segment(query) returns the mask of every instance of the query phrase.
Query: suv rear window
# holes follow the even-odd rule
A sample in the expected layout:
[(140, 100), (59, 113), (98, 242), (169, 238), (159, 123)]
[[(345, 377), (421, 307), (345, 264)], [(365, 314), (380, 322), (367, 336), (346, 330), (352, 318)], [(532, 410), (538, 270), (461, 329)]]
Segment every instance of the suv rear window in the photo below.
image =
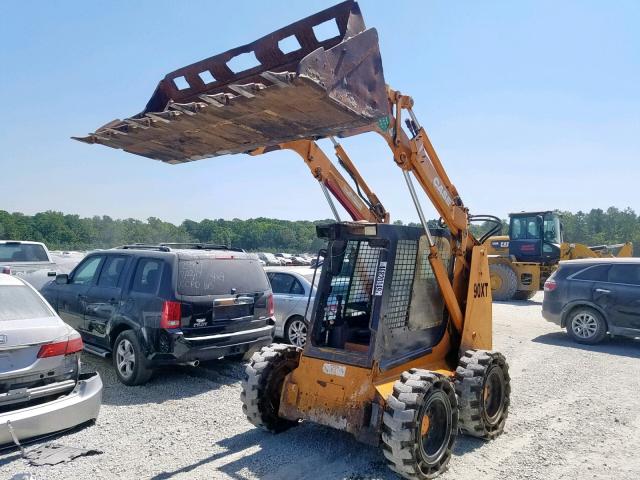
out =
[(13, 243), (9, 242), (9, 243), (0, 244), (0, 262), (48, 262), (49, 259), (43, 246), (36, 244), (31, 244)]
[(55, 316), (46, 305), (28, 286), (12, 286), (4, 286), (0, 287), (0, 304), (3, 308), (0, 308), (0, 321), (21, 320), (37, 318), (51, 317)]
[(224, 259), (202, 258), (198, 259), (180, 259), (178, 266), (178, 294), (192, 296), (218, 295), (231, 294), (235, 288), (235, 293), (252, 293), (269, 290), (270, 286), (261, 264), (256, 260), (246, 260), (238, 259), (234, 260)]

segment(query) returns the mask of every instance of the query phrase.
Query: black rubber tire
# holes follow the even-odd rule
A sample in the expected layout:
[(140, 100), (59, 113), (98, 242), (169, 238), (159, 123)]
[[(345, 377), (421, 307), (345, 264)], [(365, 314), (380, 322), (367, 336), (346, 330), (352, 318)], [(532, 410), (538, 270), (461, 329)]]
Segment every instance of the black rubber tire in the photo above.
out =
[(519, 300), (524, 301), (529, 300), (534, 297), (537, 292), (537, 290), (516, 290), (515, 294), (512, 296), (513, 300)]
[[(412, 369), (402, 373), (401, 379), (395, 382), (393, 392), (388, 398), (383, 416), (382, 437), (382, 451), (388, 462), (388, 467), (408, 480), (421, 480), (434, 478), (446, 470), (451, 457), (453, 445), (457, 436), (458, 424), (458, 405), (453, 385), (447, 377), (426, 370)], [(437, 425), (444, 420), (445, 425), (440, 424), (437, 430), (432, 426), (435, 435), (441, 437), (438, 448), (431, 459), (427, 459), (423, 444), (423, 436), (421, 432), (425, 409), (430, 403), (434, 398), (444, 406), (448, 405), (445, 415), (438, 418), (438, 423), (428, 423), (428, 425)]]
[(495, 264), (490, 264), (490, 276), (497, 275), (502, 281), (500, 287), (494, 290), (492, 288), (492, 296), (493, 300), (504, 301), (512, 300), (517, 290), (517, 276), (512, 268), (505, 264), (499, 263)]
[[(607, 324), (601, 313), (594, 309), (589, 307), (577, 307), (570, 311), (566, 318), (566, 330), (571, 339), (578, 343), (590, 345), (594, 345), (600, 343), (606, 338), (607, 332)], [(594, 319), (596, 326), (596, 331), (592, 336), (586, 337), (580, 337), (574, 330), (572, 326), (574, 320), (580, 315), (587, 315)]]
[(301, 349), (290, 345), (278, 344), (272, 344), (263, 348), (254, 354), (245, 370), (246, 374), (242, 384), (241, 399), (243, 403), (243, 411), (251, 423), (273, 433), (279, 433), (295, 426), (298, 422), (282, 418), (278, 415), (280, 403), (280, 399), (284, 378), (298, 366)]
[[(121, 332), (115, 340), (112, 355), (113, 363), (118, 380), (122, 383), (126, 385), (132, 386), (145, 384), (152, 377), (153, 370), (147, 366), (147, 359), (137, 336), (133, 330), (126, 330)], [(117, 354), (120, 343), (126, 340), (131, 344), (134, 354), (134, 367), (131, 375), (127, 377), (120, 372), (117, 363), (118, 356)]]
[[(505, 358), (501, 353), (497, 352), (481, 350), (467, 350), (464, 355), (460, 358), (455, 377), (455, 389), (458, 397), (460, 414), (459, 421), (460, 431), (467, 435), (488, 440), (493, 439), (503, 433), (505, 423), (508, 416), (511, 389), (510, 384), (509, 368)], [(496, 380), (496, 374), (502, 378), (497, 396), (497, 404), (492, 402), (487, 407), (485, 390)]]
[[(288, 319), (285, 325), (284, 330), (284, 335), (285, 339), (289, 344), (303, 348), (306, 343), (306, 338), (308, 338), (308, 333), (309, 323), (304, 320), (302, 316), (296, 315)], [(301, 321), (305, 324), (307, 329), (306, 332), (305, 342), (301, 345), (295, 344), (290, 337), (289, 329), (294, 321)]]

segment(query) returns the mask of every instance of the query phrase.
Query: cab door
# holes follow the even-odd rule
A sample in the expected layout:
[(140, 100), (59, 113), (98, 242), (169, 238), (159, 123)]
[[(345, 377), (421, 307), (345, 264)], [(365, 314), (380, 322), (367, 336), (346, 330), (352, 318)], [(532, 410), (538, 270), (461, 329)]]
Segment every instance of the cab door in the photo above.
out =
[(84, 317), (87, 300), (87, 296), (89, 289), (93, 286), (102, 266), (105, 257), (102, 255), (92, 255), (85, 258), (74, 270), (70, 275), (67, 284), (57, 285), (58, 297), (58, 312), (61, 318), (69, 325), (81, 333), (84, 331)]
[(125, 271), (131, 258), (123, 255), (108, 255), (105, 260), (95, 284), (90, 287), (87, 293), (84, 323), (87, 342), (101, 346), (108, 347), (107, 328), (110, 321), (119, 309), (122, 293), (122, 284)]
[(511, 217), (510, 230), (509, 254), (515, 256), (518, 261), (539, 262), (542, 256), (542, 241), (541, 237), (543, 221), (541, 216), (529, 216), (525, 217)]

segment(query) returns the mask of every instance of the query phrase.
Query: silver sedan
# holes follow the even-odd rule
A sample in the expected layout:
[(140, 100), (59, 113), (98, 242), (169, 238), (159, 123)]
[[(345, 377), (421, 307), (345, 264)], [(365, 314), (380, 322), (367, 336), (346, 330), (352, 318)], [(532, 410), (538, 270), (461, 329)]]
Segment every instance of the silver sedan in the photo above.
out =
[[(274, 336), (282, 338), (294, 345), (302, 347), (306, 342), (309, 322), (315, 297), (316, 288), (312, 286), (314, 270), (308, 267), (267, 267), (265, 270), (270, 281), (273, 293), (276, 323)], [(315, 281), (319, 280), (320, 273), (318, 269)], [(307, 303), (310, 307), (307, 312)]]
[(60, 319), (55, 312), (33, 287), (18, 277), (0, 274), (0, 445), (19, 442), (31, 438), (68, 429), (97, 418), (101, 403), (102, 387), (100, 376), (96, 373), (80, 374), (80, 353), (84, 347), (80, 335)]

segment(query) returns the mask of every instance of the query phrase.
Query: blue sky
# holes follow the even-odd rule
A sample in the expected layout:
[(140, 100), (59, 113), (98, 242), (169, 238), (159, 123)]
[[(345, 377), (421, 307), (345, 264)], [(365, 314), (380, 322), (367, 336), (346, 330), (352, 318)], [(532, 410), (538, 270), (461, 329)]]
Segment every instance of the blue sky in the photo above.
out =
[[(397, 1), (361, 0), (366, 25), (378, 28), (386, 80), (395, 88), (414, 97), (416, 113), (427, 130), (449, 174), (472, 213), (505, 216), (509, 211), (556, 208), (573, 211), (612, 206), (640, 208), (640, 1), (552, 1)], [(30, 213), (52, 209), (87, 216), (96, 214), (143, 219), (153, 215), (177, 223), (184, 219), (274, 217), (289, 219), (314, 219), (331, 217), (319, 187), (299, 158), (286, 151), (258, 157), (236, 155), (172, 166), (104, 147), (86, 145), (69, 139), (73, 135), (82, 135), (115, 118), (121, 118), (141, 111), (160, 79), (169, 71), (250, 41), (334, 3), (321, 1), (175, 1), (45, 2), (4, 0), (0, 6), (0, 209)], [(380, 138), (368, 135), (343, 141), (345, 146), (394, 219), (417, 220), (400, 172)], [(425, 209), (431, 218), (436, 215), (431, 207)]]

